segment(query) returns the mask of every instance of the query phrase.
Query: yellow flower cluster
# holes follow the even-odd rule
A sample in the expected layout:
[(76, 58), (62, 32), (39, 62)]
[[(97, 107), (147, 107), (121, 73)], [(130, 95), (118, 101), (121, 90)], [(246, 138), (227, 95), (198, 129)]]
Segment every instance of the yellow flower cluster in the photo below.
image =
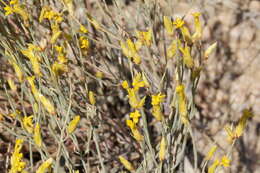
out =
[(137, 124), (141, 115), (138, 109), (144, 106), (146, 96), (141, 99), (139, 97), (138, 92), (141, 87), (143, 87), (147, 86), (145, 82), (142, 80), (142, 76), (141, 73), (138, 73), (134, 78), (132, 83), (132, 87), (130, 88), (128, 83), (127, 81), (123, 81), (122, 83), (122, 87), (127, 90), (128, 94), (129, 103), (131, 107), (135, 109), (135, 111), (129, 114), (131, 119), (127, 120), (126, 121), (127, 126), (130, 128), (134, 137), (137, 141), (142, 141), (143, 139), (143, 137), (137, 128)]
[(56, 51), (58, 54), (57, 59), (52, 65), (52, 71), (55, 75), (56, 76), (62, 75), (63, 73), (68, 72), (68, 69), (67, 65), (68, 59), (66, 57), (66, 52), (65, 52), (63, 47), (61, 46), (55, 45), (54, 47)]
[(119, 156), (119, 159), (120, 161), (128, 171), (134, 171), (135, 169), (131, 163), (122, 156)]
[(145, 101), (145, 97), (143, 97), (140, 101), (138, 94), (139, 88), (144, 87), (146, 86), (144, 80), (143, 82), (141, 73), (138, 73), (134, 78), (132, 84), (132, 86), (134, 87), (130, 88), (127, 81), (123, 81), (122, 83), (122, 87), (127, 90), (128, 94), (129, 103), (132, 108), (136, 109), (140, 108), (144, 105)]
[(252, 112), (247, 109), (245, 109), (244, 111), (243, 109), (243, 114), (241, 118), (240, 118), (238, 123), (236, 127), (234, 128), (236, 129), (232, 129), (229, 125), (225, 126), (225, 131), (227, 132), (228, 136), (228, 142), (231, 143), (232, 143), (241, 136), (242, 136), (244, 130), (246, 126), (247, 120), (252, 117), (253, 117), (253, 116)]
[(19, 3), (19, 0), (11, 0), (9, 3), (9, 5), (5, 4), (4, 11), (5, 9), (5, 16), (12, 15), (10, 14), (16, 13), (20, 15), (25, 23), (28, 24), (29, 17), (29, 13), (26, 10), (24, 6)]
[(19, 151), (21, 151), (22, 145), (24, 141), (21, 139), (17, 139), (16, 142), (14, 151), (11, 157), (11, 168), (9, 172), (10, 173), (18, 173), (23, 172), (26, 165), (26, 164), (23, 160), (22, 162), (23, 154)]
[(35, 99), (39, 102), (42, 103), (42, 104), (44, 107), (50, 114), (54, 115), (55, 113), (55, 109), (52, 103), (44, 96), (39, 92), (34, 83), (35, 77), (36, 76), (32, 76), (27, 78), (29, 85), (30, 83), (31, 89)]
[(71, 120), (67, 128), (68, 133), (70, 134), (74, 132), (80, 120), (80, 116), (78, 115), (74, 117), (73, 120)]
[(153, 107), (152, 108), (152, 112), (153, 116), (157, 119), (155, 120), (161, 121), (163, 119), (163, 115), (161, 110), (161, 106), (160, 104), (164, 101), (165, 95), (161, 95), (161, 93), (160, 93), (156, 95), (152, 95), (152, 103), (151, 103)]
[(183, 124), (187, 125), (189, 122), (188, 117), (187, 106), (185, 92), (185, 86), (182, 84), (180, 84), (176, 86), (176, 90), (178, 99), (178, 106), (180, 118)]
[(41, 72), (40, 67), (41, 58), (38, 56), (37, 55), (37, 51), (41, 51), (41, 48), (32, 44), (28, 44), (28, 48), (23, 50), (21, 50), (22, 54), (29, 59), (32, 65), (33, 70), (35, 75), (38, 76), (42, 76)]
[(216, 159), (213, 163), (208, 169), (208, 173), (214, 173), (217, 167), (220, 166), (229, 167), (230, 165), (230, 159), (226, 156), (224, 155), (221, 159), (221, 161), (218, 160), (220, 159)]

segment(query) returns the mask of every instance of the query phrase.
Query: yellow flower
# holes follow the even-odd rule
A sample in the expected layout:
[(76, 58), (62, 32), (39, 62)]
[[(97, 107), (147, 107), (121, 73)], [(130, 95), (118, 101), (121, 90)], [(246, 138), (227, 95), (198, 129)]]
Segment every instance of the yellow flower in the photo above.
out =
[(163, 17), (164, 25), (164, 26), (168, 35), (173, 36), (174, 32), (174, 28), (173, 23), (169, 17), (165, 16)]
[(201, 13), (200, 12), (196, 12), (192, 14), (194, 18), (195, 24), (195, 32), (192, 36), (193, 42), (194, 42), (200, 39), (202, 35), (202, 29), (199, 17), (200, 17)]
[(17, 77), (18, 77), (19, 81), (22, 82), (23, 80), (23, 73), (21, 69), (18, 65), (14, 60), (11, 60), (9, 61), (10, 63), (13, 67)]
[(122, 156), (119, 156), (119, 159), (120, 161), (128, 171), (134, 171), (135, 169), (131, 163)]
[(157, 105), (161, 105), (159, 104), (162, 103), (164, 101), (165, 95), (163, 95), (160, 93), (156, 94), (158, 95), (152, 95), (152, 103), (150, 103), (154, 106)]
[(9, 172), (10, 173), (16, 173), (23, 172), (26, 165), (26, 164), (27, 163), (22, 161), (23, 155), (24, 154), (20, 153), (22, 146), (22, 145), (24, 141), (21, 139), (17, 139), (16, 142), (14, 151), (11, 157), (11, 168)]
[(48, 172), (48, 170), (51, 166), (53, 162), (53, 160), (54, 159), (50, 158), (49, 159), (42, 163), (36, 171), (36, 173), (46, 173), (47, 170)]
[(104, 73), (100, 71), (97, 71), (95, 74), (96, 77), (100, 79), (102, 79), (104, 77)]
[(137, 124), (139, 120), (139, 117), (141, 117), (141, 115), (139, 111), (137, 110), (135, 110), (135, 112), (130, 113), (130, 118), (132, 118), (134, 123)]
[(163, 117), (163, 116), (160, 105), (156, 105), (152, 107), (152, 114), (156, 119), (157, 121), (161, 121)]
[(40, 93), (38, 94), (40, 102), (42, 103), (44, 107), (50, 114), (54, 115), (56, 113), (55, 110), (55, 109), (52, 103), (44, 96)]
[(219, 160), (216, 159), (212, 165), (208, 168), (208, 173), (215, 173), (216, 168), (220, 165), (220, 164)]
[(204, 54), (204, 58), (207, 59), (208, 59), (209, 55), (215, 50), (217, 46), (217, 42), (214, 43), (207, 48)]
[(180, 44), (180, 40), (173, 40), (171, 44), (167, 49), (167, 58), (171, 58), (175, 56), (177, 52), (178, 48)]
[(229, 167), (230, 165), (230, 160), (229, 159), (226, 155), (222, 157), (221, 162), (220, 164), (225, 167)]
[(14, 12), (20, 15), (23, 19), (23, 21), (28, 22), (29, 17), (29, 13), (23, 8), (25, 7), (23, 7), (18, 4), (14, 4), (13, 9)]
[(131, 120), (126, 120), (126, 125), (131, 129), (135, 129), (136, 127), (135, 123)]
[(176, 26), (177, 30), (179, 28), (181, 31), (183, 37), (185, 41), (186, 42), (190, 44), (192, 43), (192, 39), (191, 38), (190, 33), (187, 27), (184, 26), (185, 23), (182, 19), (178, 18), (172, 23)]
[(83, 36), (81, 36), (79, 40), (80, 40), (80, 48), (83, 49), (88, 49), (90, 45), (89, 46), (89, 42), (87, 38)]
[(129, 49), (128, 49), (127, 45), (124, 41), (120, 41), (120, 43), (121, 49), (123, 53), (126, 57), (131, 58), (131, 54)]
[(133, 80), (132, 85), (135, 91), (136, 91), (140, 90), (138, 89), (145, 86), (145, 84), (143, 80), (142, 82), (142, 77), (141, 73), (137, 73), (134, 77)]
[(217, 146), (215, 145), (212, 147), (211, 148), (207, 154), (207, 155), (205, 159), (206, 160), (210, 160), (213, 156), (216, 150), (217, 150)]
[(139, 129), (136, 128), (132, 129), (132, 133), (134, 138), (139, 142), (143, 141), (144, 137), (143, 136), (138, 130)]
[(14, 13), (14, 9), (10, 6), (6, 5), (4, 8), (5, 12), (5, 16), (7, 16), (13, 13)]
[(129, 86), (127, 81), (126, 80), (121, 83), (123, 84), (121, 84), (124, 89), (129, 89)]
[(19, 0), (11, 0), (10, 2), (10, 6), (11, 5), (19, 4)]
[(34, 141), (37, 146), (40, 147), (42, 146), (42, 140), (41, 135), (40, 124), (37, 122), (34, 129)]
[(147, 97), (143, 97), (141, 100), (141, 102), (139, 99), (136, 94), (136, 90), (135, 92), (134, 88), (129, 88), (128, 91), (129, 104), (130, 104), (132, 108), (137, 108), (135, 109), (140, 108), (144, 105), (145, 102), (145, 98)]
[(165, 137), (163, 136), (160, 143), (159, 158), (160, 161), (163, 161), (165, 159), (166, 153), (167, 142)]
[(10, 114), (9, 115), (10, 117), (15, 118), (16, 118), (16, 117), (21, 115), (21, 112), (18, 110), (16, 110)]
[(172, 23), (177, 27), (175, 28), (179, 28), (184, 27), (182, 26), (186, 23), (180, 18), (178, 18)]
[(82, 25), (80, 25), (80, 30), (79, 28), (80, 32), (81, 32), (85, 34), (89, 33), (88, 32), (88, 30)]
[(182, 84), (180, 84), (176, 86), (176, 90), (178, 98), (178, 106), (180, 117), (181, 120), (183, 124), (187, 125), (189, 123), (188, 116), (187, 108), (186, 99), (184, 88), (184, 85)]
[(95, 105), (96, 103), (96, 101), (95, 96), (93, 91), (89, 91), (88, 95), (89, 101), (91, 105)]
[(62, 33), (59, 29), (60, 28), (54, 28), (56, 29), (52, 29), (52, 36), (50, 42), (52, 44), (54, 44), (60, 36)]
[(190, 47), (186, 44), (184, 48), (181, 47), (179, 48), (183, 55), (183, 61), (185, 65), (189, 68), (193, 68), (194, 64), (193, 60), (190, 53)]
[(68, 133), (70, 134), (74, 132), (80, 120), (80, 116), (78, 115), (76, 116), (75, 116), (71, 122), (69, 124), (67, 128)]
[(17, 89), (17, 88), (15, 84), (11, 78), (8, 78), (7, 81), (9, 86), (14, 93)]
[(145, 73), (142, 72), (142, 79), (144, 83), (144, 87), (150, 87), (150, 85), (146, 77)]
[(152, 42), (152, 29), (147, 30), (149, 31), (136, 31), (136, 35), (138, 39), (143, 45), (150, 46)]
[(28, 117), (26, 116), (24, 117), (22, 123), (23, 121), (23, 125), (27, 132), (32, 133), (33, 133), (33, 127), (34, 129), (33, 125), (32, 120), (33, 122), (33, 115), (32, 115)]
[(64, 63), (60, 63), (58, 62), (56, 60), (52, 66), (52, 72), (57, 76), (61, 75), (66, 72), (68, 72), (68, 68), (67, 65), (63, 64)]

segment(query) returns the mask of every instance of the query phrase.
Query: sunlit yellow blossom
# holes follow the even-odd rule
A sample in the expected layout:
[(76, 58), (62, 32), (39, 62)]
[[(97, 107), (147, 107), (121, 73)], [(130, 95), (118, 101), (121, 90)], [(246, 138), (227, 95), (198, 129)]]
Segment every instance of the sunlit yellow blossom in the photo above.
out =
[(217, 146), (215, 145), (212, 147), (211, 148), (207, 154), (207, 155), (205, 159), (206, 160), (210, 160), (213, 156), (216, 150), (217, 150)]
[(9, 115), (10, 117), (15, 118), (16, 118), (16, 117), (21, 115), (21, 112), (18, 110), (16, 110), (10, 114)]
[(190, 33), (187, 27), (184, 26), (185, 23), (182, 19), (178, 18), (172, 23), (177, 27), (175, 28), (179, 28), (181, 31), (183, 37), (185, 41), (186, 42), (190, 44), (191, 42), (192, 44), (192, 41)]
[(192, 36), (192, 38), (193, 42), (194, 42), (200, 39), (202, 35), (202, 29), (199, 17), (200, 17), (201, 13), (200, 12), (196, 12), (192, 14), (194, 18), (195, 26), (195, 32)]
[(221, 162), (220, 164), (225, 167), (229, 167), (230, 165), (230, 160), (229, 159), (226, 155), (222, 157)]
[(78, 115), (76, 116), (75, 116), (71, 122), (69, 124), (67, 128), (68, 133), (70, 134), (74, 132), (80, 120), (80, 116)]
[(102, 79), (104, 77), (104, 73), (100, 71), (97, 71), (95, 74), (96, 77), (100, 79)]
[(49, 159), (42, 163), (36, 171), (36, 173), (46, 173), (46, 171), (48, 171), (51, 166), (53, 162), (53, 160), (54, 159), (50, 158)]
[(143, 107), (143, 106), (145, 102), (145, 98), (147, 97), (143, 97), (140, 101), (136, 94), (136, 92), (133, 88), (129, 88), (128, 91), (129, 104), (130, 104), (132, 108), (139, 108)]
[(37, 122), (34, 129), (34, 141), (37, 146), (40, 147), (42, 146), (42, 142), (41, 133), (40, 124)]
[(236, 141), (236, 137), (237, 138), (235, 133), (234, 132), (233, 128), (229, 125), (226, 125), (224, 128), (228, 136), (227, 140), (228, 140), (229, 143), (233, 143), (235, 139)]
[(81, 32), (85, 34), (89, 33), (88, 32), (88, 30), (82, 25), (80, 25), (80, 30), (79, 28), (80, 32)]
[(138, 142), (143, 141), (144, 137), (143, 136), (139, 131), (139, 130), (135, 128), (136, 129), (132, 129), (132, 132), (133, 136)]
[(134, 171), (135, 169), (131, 163), (122, 156), (119, 156), (119, 159), (120, 161), (128, 171)]
[(127, 45), (124, 41), (120, 41), (120, 45), (123, 53), (126, 57), (131, 58), (131, 54), (129, 49), (128, 49)]
[(20, 153), (21, 149), (22, 149), (22, 145), (24, 141), (21, 139), (17, 139), (16, 142), (14, 151), (11, 157), (11, 168), (9, 172), (10, 173), (18, 173), (23, 172), (26, 165), (26, 162), (22, 161), (23, 155), (24, 154)]
[(147, 30), (149, 31), (136, 31), (136, 35), (139, 41), (141, 41), (141, 42), (143, 45), (150, 46), (152, 42), (152, 29)]
[(163, 116), (160, 105), (156, 105), (152, 107), (152, 114), (156, 119), (157, 121), (161, 121), (163, 118)]
[(52, 103), (44, 96), (40, 93), (39, 92), (39, 96), (38, 94), (40, 102), (42, 103), (44, 107), (50, 114), (54, 115), (56, 113), (55, 110), (55, 109)]
[(248, 109), (244, 109), (243, 111), (243, 115), (242, 116), (239, 120), (238, 124), (235, 129), (235, 133), (237, 138), (241, 136), (242, 136), (244, 130), (246, 126), (247, 120), (252, 117), (253, 117), (253, 113), (249, 110)]
[(178, 48), (180, 44), (180, 40), (173, 40), (169, 47), (167, 49), (167, 58), (171, 58), (175, 56), (177, 52)]
[(145, 86), (145, 84), (143, 80), (142, 81), (142, 77), (141, 73), (137, 73), (134, 77), (133, 80), (132, 85), (135, 91), (136, 91), (140, 90), (138, 89)]
[(14, 82), (11, 78), (8, 78), (7, 81), (9, 86), (13, 92), (17, 90), (17, 88)]
[(23, 21), (28, 22), (29, 17), (29, 13), (25, 10), (24, 6), (22, 6), (18, 4), (14, 4), (13, 9), (14, 12), (18, 14), (22, 17)]
[(16, 75), (21, 83), (23, 80), (23, 73), (21, 69), (17, 63), (13, 60), (8, 61), (10, 62), (10, 63), (13, 67), (15, 71)]
[(32, 133), (33, 133), (33, 128), (34, 130), (33, 123), (33, 115), (29, 116), (30, 117), (26, 116), (25, 116), (22, 121), (23, 122), (23, 126), (26, 130), (27, 132)]
[(95, 105), (96, 103), (95, 95), (93, 91), (89, 91), (88, 94), (88, 98), (91, 105)]
[(184, 90), (185, 88), (183, 84), (178, 85), (176, 86), (176, 90), (178, 97), (178, 106), (180, 117), (181, 120), (183, 124), (187, 125), (189, 121), (188, 122), (188, 117), (187, 106), (185, 92)]
[(214, 43), (207, 48), (204, 54), (204, 58), (207, 59), (208, 59), (209, 55), (215, 50), (217, 46), (217, 42)]
[(19, 0), (11, 0), (10, 2), (10, 6), (11, 5), (19, 4)]
[(136, 127), (135, 123), (131, 120), (126, 120), (126, 125), (131, 129), (137, 128)]
[(89, 42), (87, 38), (83, 36), (81, 36), (79, 40), (80, 40), (80, 48), (83, 49), (88, 49), (90, 45), (89, 46)]
[(123, 84), (121, 84), (124, 89), (128, 89), (129, 87), (128, 82), (126, 80), (121, 83)]
[(176, 27), (177, 28), (181, 28), (185, 23), (181, 18), (177, 18), (173, 23)]
[(155, 105), (160, 105), (160, 103), (162, 103), (164, 101), (165, 95), (163, 95), (160, 93), (156, 94), (158, 95), (152, 95), (152, 103), (150, 103), (154, 106)]
[(34, 73), (34, 74), (38, 76), (42, 76), (41, 72), (40, 67), (39, 59), (36, 57), (34, 57), (30, 59)]
[(183, 61), (185, 65), (189, 68), (193, 68), (194, 64), (193, 60), (190, 53), (190, 47), (186, 44), (184, 48), (181, 47), (179, 48), (183, 55)]
[(150, 85), (146, 77), (145, 73), (142, 72), (142, 79), (144, 83), (144, 87), (150, 87)]
[(163, 136), (160, 143), (159, 158), (160, 162), (161, 161), (165, 160), (166, 152), (167, 142), (165, 137)]
[(60, 36), (62, 33), (59, 29), (52, 29), (52, 36), (50, 42), (52, 44), (54, 44)]
[(7, 16), (13, 13), (14, 13), (14, 9), (10, 6), (9, 7), (8, 5), (4, 7), (5, 12), (5, 16)]
[(168, 35), (172, 36), (174, 32), (174, 28), (173, 23), (169, 17), (165, 16), (163, 17), (164, 25), (164, 26)]
[(136, 125), (138, 123), (139, 119), (141, 116), (140, 112), (137, 110), (135, 110), (135, 112), (130, 113), (130, 119), (131, 117), (133, 121)]
[(216, 159), (212, 165), (208, 168), (208, 173), (215, 173), (216, 168), (220, 165), (220, 163), (218, 159)]
[(52, 66), (52, 72), (57, 76), (61, 75), (66, 72), (68, 72), (68, 68), (67, 65), (63, 64), (64, 63), (60, 63), (58, 62), (56, 60)]

